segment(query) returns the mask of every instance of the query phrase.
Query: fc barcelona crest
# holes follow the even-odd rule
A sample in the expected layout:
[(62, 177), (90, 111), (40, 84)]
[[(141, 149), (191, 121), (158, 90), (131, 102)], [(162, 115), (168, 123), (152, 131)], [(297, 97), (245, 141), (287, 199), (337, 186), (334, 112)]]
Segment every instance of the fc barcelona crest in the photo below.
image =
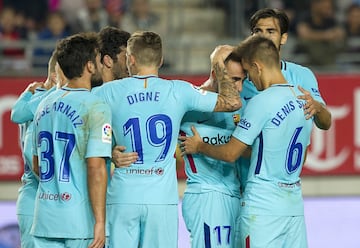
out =
[(236, 127), (237, 125), (240, 121), (240, 114), (233, 114), (233, 121), (235, 125)]

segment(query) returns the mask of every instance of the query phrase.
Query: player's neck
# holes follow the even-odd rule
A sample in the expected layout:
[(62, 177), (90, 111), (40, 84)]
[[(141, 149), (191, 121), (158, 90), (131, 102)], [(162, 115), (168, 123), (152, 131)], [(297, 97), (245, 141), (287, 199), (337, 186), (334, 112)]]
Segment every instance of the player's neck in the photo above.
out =
[(51, 78), (48, 77), (44, 83), (43, 87), (48, 90), (49, 89), (53, 87), (54, 85), (55, 87), (55, 82), (52, 81)]
[(75, 78), (71, 80), (70, 79), (67, 85), (66, 85), (67, 87), (76, 89), (77, 88), (82, 88), (86, 89), (91, 90), (91, 85), (90, 80), (87, 80), (82, 77), (78, 78)]
[(204, 82), (201, 86), (201, 88), (205, 90), (214, 92), (218, 92), (218, 88), (213, 79), (209, 78), (208, 80)]
[(145, 67), (140, 67), (136, 68), (138, 69), (135, 75), (143, 76), (150, 75), (154, 75), (158, 76), (158, 68), (156, 67), (149, 66), (143, 66)]
[(119, 79), (114, 77), (115, 76), (109, 75), (103, 75), (102, 80), (103, 78), (103, 83), (105, 83), (113, 81)]
[(271, 87), (271, 86), (277, 84), (275, 85), (282, 84), (286, 84), (288, 83), (285, 78), (282, 74), (280, 70), (275, 70), (277, 71), (271, 71), (268, 75), (264, 75), (263, 80), (264, 83), (263, 84), (264, 89)]

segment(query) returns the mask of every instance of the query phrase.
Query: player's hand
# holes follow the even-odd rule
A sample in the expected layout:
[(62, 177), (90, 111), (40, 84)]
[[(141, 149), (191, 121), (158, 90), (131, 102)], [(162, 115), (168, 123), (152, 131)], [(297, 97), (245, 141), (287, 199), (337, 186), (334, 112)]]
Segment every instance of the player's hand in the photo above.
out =
[(198, 150), (199, 145), (203, 142), (202, 139), (194, 126), (192, 126), (191, 129), (194, 135), (194, 136), (189, 137), (185, 136), (179, 136), (179, 140), (183, 142), (180, 143), (181, 155), (183, 156), (187, 154), (191, 154), (198, 153), (199, 149)]
[(95, 223), (94, 228), (94, 239), (92, 243), (90, 244), (88, 248), (103, 248), (105, 244), (106, 237), (105, 236), (105, 224), (103, 223)]
[(234, 49), (234, 47), (229, 45), (220, 45), (215, 48), (210, 57), (212, 69), (218, 82), (229, 81), (230, 83), (231, 79), (227, 74), (226, 67), (224, 62), (225, 60)]
[(298, 89), (304, 94), (299, 96), (298, 95), (298, 99), (301, 99), (306, 101), (306, 103), (304, 106), (304, 110), (305, 118), (308, 119), (312, 118), (315, 115), (321, 111), (322, 105), (318, 101), (314, 100), (309, 91), (306, 90), (300, 86), (298, 86)]
[(137, 152), (123, 152), (127, 149), (126, 148), (125, 146), (115, 146), (112, 151), (112, 160), (115, 165), (116, 168), (125, 167), (127, 167), (138, 160), (138, 156)]
[(35, 82), (37, 81), (30, 83), (25, 90), (26, 91), (30, 91), (33, 95), (34, 93), (36, 88), (41, 87), (42, 87), (44, 83), (42, 82)]
[(234, 47), (230, 45), (220, 45), (216, 47), (210, 56), (211, 63), (212, 65), (217, 64), (218, 64), (222, 67), (225, 67), (224, 61), (230, 54), (234, 49)]
[(215, 63), (213, 67), (215, 75), (216, 75), (217, 80), (218, 84), (225, 82), (231, 82), (232, 80), (229, 76), (225, 67), (218, 63)]

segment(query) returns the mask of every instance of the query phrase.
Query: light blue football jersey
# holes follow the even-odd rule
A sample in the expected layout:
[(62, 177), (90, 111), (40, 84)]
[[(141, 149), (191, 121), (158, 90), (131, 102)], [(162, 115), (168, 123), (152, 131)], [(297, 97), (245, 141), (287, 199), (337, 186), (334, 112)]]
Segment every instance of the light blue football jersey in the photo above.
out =
[[(204, 193), (212, 191), (217, 191), (231, 196), (240, 197), (240, 185), (238, 172), (235, 167), (235, 163), (229, 163), (211, 158), (203, 155), (204, 154), (190, 154), (183, 157), (185, 164), (185, 170), (187, 177), (187, 186), (185, 192), (194, 193)], [(181, 128), (181, 133), (187, 136), (192, 136), (191, 126), (195, 127), (205, 143), (216, 145), (224, 144), (228, 142), (236, 126), (240, 120), (241, 110), (227, 113), (225, 112), (199, 112), (193, 111), (186, 113), (182, 121)]]
[[(317, 101), (325, 105), (325, 102), (320, 93), (317, 80), (313, 72), (308, 68), (295, 63), (290, 62), (282, 60), (281, 63), (281, 71), (288, 83), (294, 85), (295, 89), (299, 86), (303, 87), (305, 90), (309, 91), (313, 98)], [(243, 83), (243, 89), (241, 95), (246, 101), (250, 99), (255, 95), (259, 93), (258, 92), (254, 84), (246, 78)]]
[(34, 95), (29, 102), (29, 107), (28, 107), (34, 116), (37, 109), (37, 108), (42, 100), (48, 95), (54, 91), (58, 89), (56, 88), (58, 87), (54, 86), (49, 89), (39, 94), (34, 94)]
[(27, 122), (28, 121), (32, 120), (33, 117), (28, 107), (28, 103), (32, 97), (34, 95), (29, 91), (24, 91), (19, 97), (15, 103), (12, 107), (11, 114), (11, 121), (18, 124), (22, 124)]
[(33, 171), (32, 170), (32, 159), (33, 155), (32, 150), (32, 142), (33, 122), (29, 121), (23, 124), (19, 124), (21, 138), (22, 148), (22, 153), (24, 164), (24, 172), (21, 178), (22, 186), (19, 188), (16, 207), (17, 207), (17, 214), (33, 215), (34, 213), (35, 199), (36, 193), (38, 186), (38, 180)]
[[(47, 91), (45, 88), (37, 87), (35, 90), (33, 95), (30, 91), (26, 91), (21, 94), (15, 103), (12, 108), (11, 115), (11, 120), (15, 123), (21, 124), (31, 120), (33, 119), (34, 111), (31, 111), (35, 108), (36, 109), (40, 101), (34, 101), (34, 99), (41, 99), (40, 96), (44, 95)], [(34, 107), (30, 107), (31, 104), (34, 104)]]
[(278, 215), (288, 216), (303, 215), (303, 205), (300, 176), (304, 160), (305, 152), (307, 147), (310, 143), (310, 137), (313, 124), (312, 119), (305, 120), (303, 106), (305, 102), (296, 98), (301, 92), (289, 85), (280, 84), (278, 85), (273, 85), (252, 98), (248, 103), (243, 115), (233, 134), (235, 138), (251, 146), (252, 152), (250, 165), (247, 182), (243, 196), (243, 200), (241, 214)]
[(187, 82), (179, 80), (167, 80), (152, 75), (147, 76), (135, 76), (114, 81), (100, 86), (96, 93), (100, 96), (110, 105), (113, 118), (113, 131), (116, 144), (126, 146), (126, 151), (136, 151), (140, 158), (128, 168), (116, 168), (109, 187), (107, 203), (140, 204), (178, 204), (178, 196), (175, 153), (182, 116), (187, 112), (194, 110), (210, 112), (214, 110), (217, 99), (217, 94), (201, 90)]
[(87, 167), (86, 158), (95, 157), (111, 158), (111, 113), (108, 105), (102, 100), (85, 89), (75, 89), (64, 87), (48, 95), (40, 104), (34, 117), (33, 154), (37, 155), (39, 160), (40, 172), (39, 185), (37, 193), (32, 234), (41, 237), (68, 238), (92, 238), (94, 221), (92, 209), (88, 193), (87, 178)]
[[(305, 90), (309, 91), (314, 99), (325, 105), (326, 104), (320, 93), (317, 80), (313, 72), (308, 68), (295, 63), (290, 62), (283, 60), (281, 62), (281, 71), (288, 83), (292, 84), (296, 89), (300, 84)], [(251, 98), (259, 93), (254, 84), (246, 78), (243, 83), (243, 89), (241, 93), (242, 98), (246, 101), (250, 100)], [(237, 162), (239, 167), (241, 171), (241, 179), (242, 189), (244, 189), (246, 185), (248, 168), (248, 164), (249, 164), (247, 159), (240, 158)]]
[[(20, 123), (19, 126), (20, 134), (19, 136), (20, 140), (20, 144), (24, 163), (24, 172), (21, 178), (22, 185), (19, 189), (19, 193), (17, 199), (17, 214), (33, 215), (34, 211), (36, 193), (38, 185), (38, 179), (34, 174), (32, 170), (32, 138), (33, 124), (32, 122), (34, 113), (30, 110), (33, 108), (38, 105), (40, 101), (33, 101), (33, 99), (40, 99), (48, 93), (44, 88), (37, 88), (33, 94), (28, 91), (22, 93), (14, 105), (12, 109), (11, 116), (13, 122)], [(34, 107), (29, 106), (34, 105)]]

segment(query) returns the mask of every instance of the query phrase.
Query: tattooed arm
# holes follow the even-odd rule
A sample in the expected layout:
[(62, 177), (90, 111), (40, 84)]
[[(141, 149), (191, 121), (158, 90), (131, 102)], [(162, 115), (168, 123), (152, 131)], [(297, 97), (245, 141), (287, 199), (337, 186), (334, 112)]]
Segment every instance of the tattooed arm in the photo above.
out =
[(221, 68), (219, 64), (218, 63), (214, 65), (214, 69), (217, 76), (219, 90), (219, 94), (216, 105), (214, 111), (217, 112), (231, 112), (239, 109), (242, 105), (239, 92), (236, 86), (227, 74), (225, 68)]

